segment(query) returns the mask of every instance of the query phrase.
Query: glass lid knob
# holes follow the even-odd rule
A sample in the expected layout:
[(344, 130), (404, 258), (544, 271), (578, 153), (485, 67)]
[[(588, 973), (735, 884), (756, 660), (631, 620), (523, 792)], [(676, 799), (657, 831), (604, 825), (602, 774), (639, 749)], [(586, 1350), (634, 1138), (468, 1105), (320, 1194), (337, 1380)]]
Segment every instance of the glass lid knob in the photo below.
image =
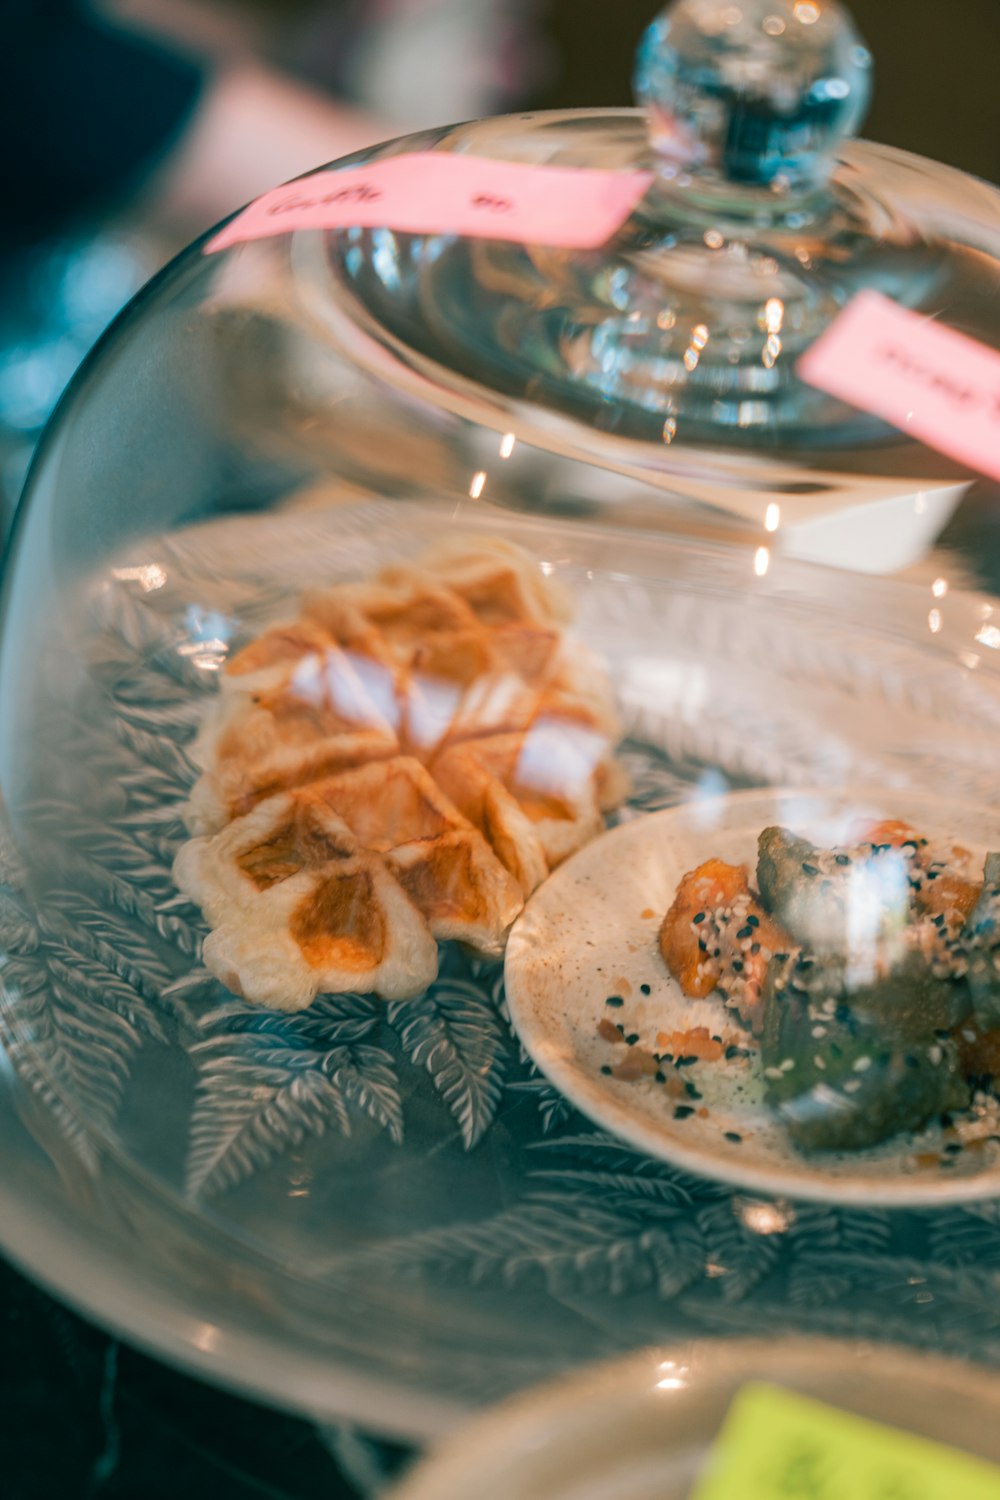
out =
[(846, 12), (835, 0), (676, 0), (649, 26), (638, 52), (635, 74), (636, 99), (647, 108), (650, 136), (663, 181), (674, 183), (678, 191), (719, 201), (720, 191), (732, 211), (761, 206), (762, 194), (789, 200), (821, 190), (831, 170), (835, 147), (856, 131), (864, 117), (871, 96), (872, 59)]
[(852, 139), (865, 114), (874, 81), (872, 58), (840, 0), (674, 0), (648, 27), (637, 52), (635, 87), (641, 111), (607, 125), (599, 115), (584, 129), (555, 121), (536, 128), (552, 164), (587, 165), (589, 159), (652, 171), (652, 184), (632, 216), (606, 245), (583, 250), (459, 237), (385, 241), (356, 274), (366, 303), (443, 367), (486, 389), (579, 417), (588, 428), (649, 443), (661, 469), (686, 473), (693, 448), (783, 454), (794, 467), (822, 452), (831, 473), (848, 453), (908, 442), (876, 418), (807, 385), (800, 373), (802, 357), (859, 292), (874, 289), (910, 308), (932, 311), (955, 304), (970, 276), (962, 251), (928, 225), (914, 193), (899, 195), (892, 154)]

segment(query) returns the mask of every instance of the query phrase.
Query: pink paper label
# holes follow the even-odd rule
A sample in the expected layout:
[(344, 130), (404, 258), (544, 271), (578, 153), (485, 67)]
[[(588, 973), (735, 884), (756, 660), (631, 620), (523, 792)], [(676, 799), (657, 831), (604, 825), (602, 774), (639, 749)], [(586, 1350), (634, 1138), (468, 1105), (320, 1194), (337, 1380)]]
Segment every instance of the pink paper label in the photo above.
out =
[(362, 167), (325, 171), (269, 191), (249, 205), (204, 246), (206, 254), (219, 251), (241, 242), (298, 230), (346, 227), (389, 228), (408, 233), (450, 233), (571, 248), (594, 248), (604, 243), (628, 217), (652, 183), (652, 173), (551, 167), (429, 152), (394, 157)]
[(875, 415), (973, 469), (1000, 479), (1000, 354), (966, 336), (901, 307), (877, 292), (861, 292), (799, 362), (799, 374), (810, 384)]

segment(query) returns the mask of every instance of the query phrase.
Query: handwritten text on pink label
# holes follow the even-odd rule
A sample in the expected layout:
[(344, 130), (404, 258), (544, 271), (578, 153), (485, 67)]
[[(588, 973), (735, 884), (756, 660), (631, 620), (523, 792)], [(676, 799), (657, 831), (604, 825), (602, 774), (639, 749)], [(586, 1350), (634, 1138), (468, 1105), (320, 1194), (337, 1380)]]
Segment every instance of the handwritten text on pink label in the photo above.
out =
[(208, 254), (245, 241), (298, 230), (345, 227), (388, 228), (410, 233), (449, 233), (572, 248), (594, 248), (608, 240), (634, 209), (653, 181), (650, 173), (552, 167), (430, 152), (397, 156), (364, 166), (324, 171), (271, 190), (245, 208), (203, 247)]
[(1000, 479), (1000, 354), (966, 336), (904, 308), (877, 292), (861, 292), (799, 362), (799, 374), (810, 384), (875, 415), (973, 469)]

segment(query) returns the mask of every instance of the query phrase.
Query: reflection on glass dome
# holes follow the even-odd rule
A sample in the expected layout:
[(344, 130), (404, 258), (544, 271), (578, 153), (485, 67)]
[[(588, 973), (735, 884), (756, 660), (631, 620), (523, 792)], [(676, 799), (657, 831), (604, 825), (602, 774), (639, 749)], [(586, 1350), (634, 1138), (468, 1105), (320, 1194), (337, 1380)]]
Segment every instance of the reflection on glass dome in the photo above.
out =
[[(681, 1298), (737, 1297), (733, 1243), (786, 1305), (819, 1218), (787, 1203), (941, 1205), (1000, 1192), (1000, 1066), (998, 557), (992, 490), (969, 468), (802, 380), (797, 362), (861, 287), (998, 348), (996, 195), (930, 164), (841, 138), (865, 91), (868, 63), (834, 5), (683, 3), (654, 31), (643, 65), (656, 104), (652, 142), (641, 110), (532, 116), (442, 129), (371, 153), (654, 174), (644, 200), (600, 251), (377, 227), (303, 228), (186, 252), (125, 313), (81, 374), (45, 438), (28, 487), (6, 581), (0, 659), (0, 775), (11, 844), (3, 859), (0, 1019), (6, 1055), (73, 1174), (95, 1181), (170, 1281), (197, 1265), (213, 1300), (268, 1322), (276, 1348), (350, 1352), (398, 1382), (483, 1399), (592, 1352), (598, 1320), (625, 1344), (665, 1333)], [(749, 102), (737, 85), (778, 54), (791, 62)], [(455, 1328), (477, 1330), (477, 1358), (455, 1369)]]

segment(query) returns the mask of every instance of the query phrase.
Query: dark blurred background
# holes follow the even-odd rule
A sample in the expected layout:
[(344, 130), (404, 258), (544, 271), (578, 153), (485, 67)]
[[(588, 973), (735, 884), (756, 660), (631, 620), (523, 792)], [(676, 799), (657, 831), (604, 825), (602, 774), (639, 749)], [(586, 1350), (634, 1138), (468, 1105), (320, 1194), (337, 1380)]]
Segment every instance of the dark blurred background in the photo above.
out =
[[(68, 378), (98, 333), (155, 268), (197, 233), (268, 186), (365, 144), (412, 128), (520, 108), (627, 104), (636, 39), (658, 8), (653, 0), (0, 0), (0, 113), (5, 143), (0, 166), (0, 540), (38, 433)], [(865, 133), (876, 139), (943, 160), (993, 181), (1000, 181), (1000, 94), (995, 75), (1000, 46), (1000, 0), (856, 0), (851, 8), (877, 60), (875, 103)]]
[[(323, 161), (402, 130), (506, 110), (629, 103), (632, 54), (641, 30), (658, 9), (653, 0), (101, 0), (100, 10), (62, 0), (0, 0), (0, 118), (6, 113), (0, 182), (0, 542), (37, 436), (68, 378), (102, 328), (157, 266), (195, 234), (263, 189)], [(399, 1457), (200, 1387), (119, 1345), (66, 1312), (10, 1269), (0, 1268), (0, 1491), (6, 1500), (174, 1495), (293, 1500), (367, 1493)], [(875, 101), (865, 134), (1000, 181), (1000, 0), (854, 0), (853, 12), (877, 59)]]

